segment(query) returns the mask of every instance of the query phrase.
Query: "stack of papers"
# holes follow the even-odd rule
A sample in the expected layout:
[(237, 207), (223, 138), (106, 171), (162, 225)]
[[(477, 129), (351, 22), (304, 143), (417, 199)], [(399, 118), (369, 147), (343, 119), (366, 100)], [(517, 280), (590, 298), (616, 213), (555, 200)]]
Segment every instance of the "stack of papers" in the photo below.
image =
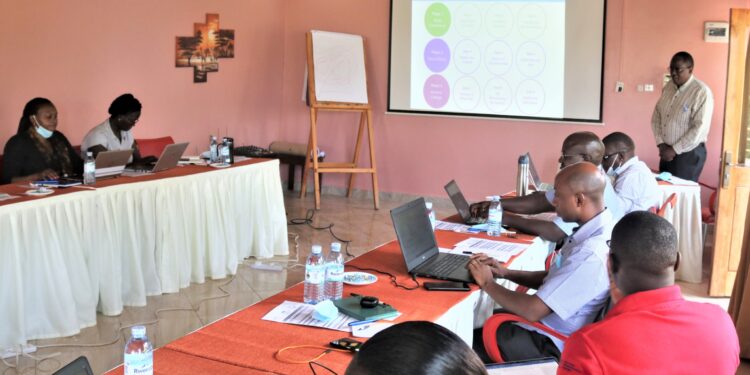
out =
[(284, 323), (325, 328), (335, 330), (349, 332), (351, 327), (348, 324), (357, 320), (340, 312), (336, 318), (324, 322), (317, 320), (312, 317), (315, 305), (289, 301), (285, 301), (265, 315), (262, 319), (265, 320)]
[(436, 220), (436, 225), (435, 230), (440, 230), (460, 232), (466, 232), (469, 228), (469, 226), (464, 224), (447, 222), (438, 220)]

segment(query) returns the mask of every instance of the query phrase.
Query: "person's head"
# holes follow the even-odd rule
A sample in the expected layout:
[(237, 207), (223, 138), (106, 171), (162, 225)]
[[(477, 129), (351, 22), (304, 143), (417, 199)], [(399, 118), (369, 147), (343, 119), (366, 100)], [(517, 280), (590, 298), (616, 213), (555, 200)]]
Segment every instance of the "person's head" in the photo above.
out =
[(623, 296), (638, 292), (656, 289), (674, 284), (674, 275), (679, 263), (679, 256), (677, 248), (677, 235), (673, 226), (665, 219), (647, 211), (635, 211), (624, 216), (613, 228), (610, 244), (610, 249), (608, 266), (612, 280)]
[(426, 321), (411, 321), (394, 325), (376, 334), (365, 343), (354, 357), (346, 371), (346, 375), (375, 375), (379, 374), (398, 375), (441, 374), (487, 374), (485, 366), (474, 351), (458, 336), (442, 326)]
[(635, 155), (635, 146), (633, 141), (627, 134), (620, 132), (613, 132), (602, 139), (605, 149), (602, 164), (605, 171), (609, 170), (611, 168), (617, 168), (621, 166)]
[(604, 208), (603, 194), (606, 183), (606, 178), (596, 165), (588, 162), (581, 162), (563, 168), (556, 176), (554, 185), (555, 195), (552, 203), (556, 210), (557, 215), (565, 221), (583, 223), (589, 220), (601, 212)]
[(131, 94), (127, 93), (116, 98), (111, 104), (108, 111), (111, 116), (109, 122), (122, 131), (128, 131), (137, 123), (141, 114), (142, 104)]
[(41, 132), (49, 134), (57, 129), (57, 110), (51, 101), (45, 98), (38, 97), (29, 101), (24, 107), (17, 132), (20, 133), (24, 132), (31, 128), (36, 129), (42, 127)]
[(675, 54), (671, 59), (669, 69), (672, 81), (679, 87), (686, 83), (689, 79), (691, 77), (694, 66), (693, 57), (688, 52), (682, 51)]
[(561, 155), (558, 160), (562, 168), (584, 161), (592, 163), (598, 166), (601, 164), (604, 151), (604, 146), (596, 134), (583, 131), (585, 132), (577, 132), (570, 135), (563, 141)]

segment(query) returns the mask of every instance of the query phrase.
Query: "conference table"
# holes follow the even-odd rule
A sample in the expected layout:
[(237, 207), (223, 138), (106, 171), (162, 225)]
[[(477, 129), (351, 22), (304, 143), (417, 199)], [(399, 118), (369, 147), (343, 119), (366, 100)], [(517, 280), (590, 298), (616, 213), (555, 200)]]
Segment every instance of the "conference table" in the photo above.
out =
[[(349, 332), (269, 321), (261, 319), (284, 301), (302, 302), (303, 282), (228, 316), (157, 349), (154, 353), (154, 374), (195, 374), (199, 373), (246, 374), (271, 373), (296, 374), (310, 374), (308, 363), (292, 364), (277, 359), (275, 353), (282, 348), (306, 345), (315, 346), (284, 351), (283, 358), (301, 360), (319, 355), (331, 340), (350, 336)], [(490, 314), (494, 302), (474, 284), (470, 292), (428, 291), (420, 287), (410, 290), (398, 289), (387, 275), (373, 273), (379, 278), (374, 284), (360, 286), (344, 285), (344, 296), (353, 293), (376, 296), (402, 313), (393, 323), (417, 320), (433, 321), (451, 330), (471, 345), (476, 324), (474, 316), (478, 314)], [(346, 263), (345, 271), (358, 271), (362, 269), (375, 269), (393, 274), (400, 285), (415, 287), (415, 282), (407, 273), (403, 258), (397, 241), (392, 241)], [(548, 244), (535, 237), (520, 235), (515, 238), (501, 237), (500, 240), (528, 245), (523, 251), (509, 260), (508, 265), (512, 269), (535, 270), (541, 269), (548, 252)], [(342, 375), (352, 358), (350, 353), (332, 352), (315, 361)], [(437, 230), (436, 235), (439, 247), (449, 249), (462, 240), (472, 237), (497, 238), (479, 234), (472, 234)], [(121, 366), (108, 373), (122, 374)], [(420, 284), (430, 279), (416, 278)]]
[(242, 259), (251, 256), (262, 258), (288, 254), (287, 226), (278, 160), (252, 159), (239, 162), (230, 168), (217, 169), (206, 166), (188, 165), (153, 174), (101, 180), (94, 185), (56, 189), (52, 195), (41, 197), (24, 195), (30, 187), (17, 184), (0, 185), (0, 193), (9, 194), (12, 199), (0, 201), (0, 317), (0, 348), (25, 343), (29, 340), (75, 335), (83, 328), (95, 325), (97, 310), (106, 315), (119, 315), (125, 306), (145, 306), (147, 296), (176, 292), (192, 283), (203, 283), (207, 278), (221, 279), (235, 273)]

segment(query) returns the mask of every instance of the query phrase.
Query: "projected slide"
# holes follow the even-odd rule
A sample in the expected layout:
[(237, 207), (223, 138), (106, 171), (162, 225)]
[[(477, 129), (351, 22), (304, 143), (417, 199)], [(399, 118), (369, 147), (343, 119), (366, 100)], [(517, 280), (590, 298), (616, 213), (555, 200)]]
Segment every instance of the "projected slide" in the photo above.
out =
[(564, 114), (565, 46), (565, 0), (515, 1), (450, 1), (413, 0), (412, 4), (411, 37), (411, 81), (410, 104), (412, 108), (433, 111), (518, 116), (562, 118)]

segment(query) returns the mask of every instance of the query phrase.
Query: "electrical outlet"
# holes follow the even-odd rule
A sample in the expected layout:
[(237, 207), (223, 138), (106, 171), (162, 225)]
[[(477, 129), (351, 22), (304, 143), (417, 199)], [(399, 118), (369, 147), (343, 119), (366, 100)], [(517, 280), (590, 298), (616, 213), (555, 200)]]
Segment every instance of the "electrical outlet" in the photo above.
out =
[(644, 87), (645, 91), (648, 92), (653, 92), (654, 90), (654, 85), (652, 84), (645, 84)]
[(644, 90), (644, 86), (643, 84), (639, 84), (638, 86), (637, 84), (637, 91), (639, 92), (643, 92)]
[(624, 83), (621, 81), (617, 81), (615, 91), (618, 93), (620, 93), (624, 91)]

